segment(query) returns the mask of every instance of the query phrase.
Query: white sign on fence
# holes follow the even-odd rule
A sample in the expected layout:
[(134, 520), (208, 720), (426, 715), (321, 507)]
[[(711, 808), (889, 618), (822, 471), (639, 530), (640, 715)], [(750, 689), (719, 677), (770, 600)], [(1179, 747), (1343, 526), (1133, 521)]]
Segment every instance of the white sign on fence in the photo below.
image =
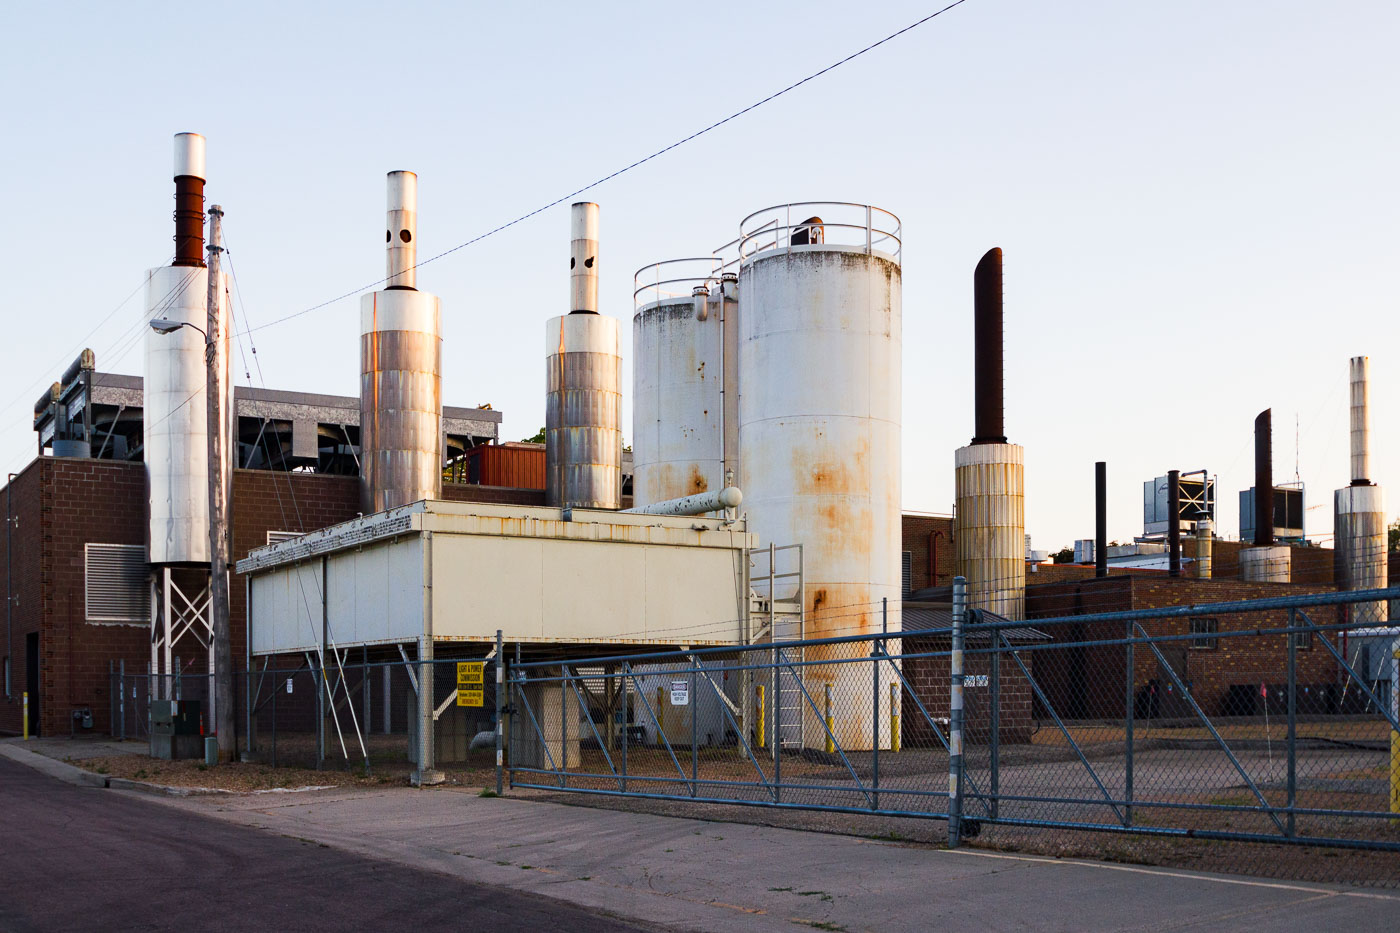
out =
[(685, 706), (689, 704), (689, 680), (675, 679), (671, 681), (670, 698), (671, 705), (676, 706)]
[(964, 687), (988, 687), (988, 675), (984, 674), (966, 674), (964, 677)]

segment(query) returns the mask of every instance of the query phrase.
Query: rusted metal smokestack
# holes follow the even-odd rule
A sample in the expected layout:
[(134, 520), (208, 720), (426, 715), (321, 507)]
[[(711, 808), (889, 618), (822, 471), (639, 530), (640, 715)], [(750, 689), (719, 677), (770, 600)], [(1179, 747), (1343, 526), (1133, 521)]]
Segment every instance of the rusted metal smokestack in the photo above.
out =
[(576, 202), (571, 208), (570, 309), (571, 313), (583, 313), (594, 314), (598, 313), (599, 253), (599, 205), (592, 202)]
[(1178, 470), (1169, 470), (1168, 475), (1168, 512), (1169, 520), (1168, 529), (1169, 577), (1181, 577), (1180, 503), (1180, 474)]
[(972, 444), (1005, 443), (1003, 381), (1003, 293), (1002, 250), (994, 247), (982, 257), (974, 272), (975, 362), (974, 390), (975, 394), (975, 431)]
[(1096, 488), (1095, 492), (1096, 512), (1095, 566), (1095, 577), (1104, 577), (1108, 575), (1107, 565), (1106, 462), (1100, 461), (1095, 464)]
[(174, 137), (176, 201), (174, 216), (176, 228), (175, 238), (176, 249), (172, 266), (205, 267), (204, 244), (205, 138), (196, 133), (180, 133)]
[(1255, 524), (1254, 542), (1256, 546), (1268, 546), (1273, 544), (1273, 498), (1271, 420), (1271, 409), (1266, 409), (1257, 416), (1255, 422), (1255, 498), (1254, 502)]

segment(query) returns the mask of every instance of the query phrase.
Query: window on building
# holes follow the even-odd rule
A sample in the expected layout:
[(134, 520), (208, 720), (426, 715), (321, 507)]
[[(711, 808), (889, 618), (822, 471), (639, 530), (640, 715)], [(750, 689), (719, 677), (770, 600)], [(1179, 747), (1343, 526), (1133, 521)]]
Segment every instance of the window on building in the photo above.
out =
[(908, 551), (902, 551), (902, 594), (907, 595), (912, 592), (912, 552)]
[(302, 532), (284, 531), (275, 531), (269, 530), (266, 534), (268, 545), (280, 543), (301, 536)]
[(147, 579), (146, 548), (141, 545), (100, 544), (90, 543), (85, 545), (85, 616), (88, 621), (150, 623), (150, 593)]
[(1301, 650), (1308, 650), (1313, 647), (1312, 630), (1304, 630), (1292, 633), (1293, 642), (1296, 649)]
[(1193, 617), (1190, 621), (1190, 633), (1193, 637), (1190, 643), (1192, 649), (1214, 649), (1218, 647), (1218, 637), (1219, 626), (1218, 619), (1206, 617)]

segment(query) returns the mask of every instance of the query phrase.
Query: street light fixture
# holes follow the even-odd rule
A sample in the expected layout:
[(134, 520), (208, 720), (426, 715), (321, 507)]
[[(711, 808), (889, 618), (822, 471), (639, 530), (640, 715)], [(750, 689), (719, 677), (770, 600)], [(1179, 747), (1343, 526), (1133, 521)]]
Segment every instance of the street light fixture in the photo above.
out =
[(189, 327), (199, 332), (208, 341), (207, 333), (202, 329), (192, 323), (176, 321), (162, 318), (153, 318), (148, 322), (151, 328), (156, 332), (160, 334), (169, 334), (183, 327)]

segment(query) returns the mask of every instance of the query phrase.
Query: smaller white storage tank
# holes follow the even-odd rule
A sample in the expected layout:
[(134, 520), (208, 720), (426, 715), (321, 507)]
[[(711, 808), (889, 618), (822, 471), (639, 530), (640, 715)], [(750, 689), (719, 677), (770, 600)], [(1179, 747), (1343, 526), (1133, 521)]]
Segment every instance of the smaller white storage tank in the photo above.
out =
[(711, 273), (711, 258), (660, 262), (637, 272), (634, 298), (639, 304), (633, 319), (633, 489), (634, 508), (724, 487), (723, 414), (723, 325), (717, 275)]

